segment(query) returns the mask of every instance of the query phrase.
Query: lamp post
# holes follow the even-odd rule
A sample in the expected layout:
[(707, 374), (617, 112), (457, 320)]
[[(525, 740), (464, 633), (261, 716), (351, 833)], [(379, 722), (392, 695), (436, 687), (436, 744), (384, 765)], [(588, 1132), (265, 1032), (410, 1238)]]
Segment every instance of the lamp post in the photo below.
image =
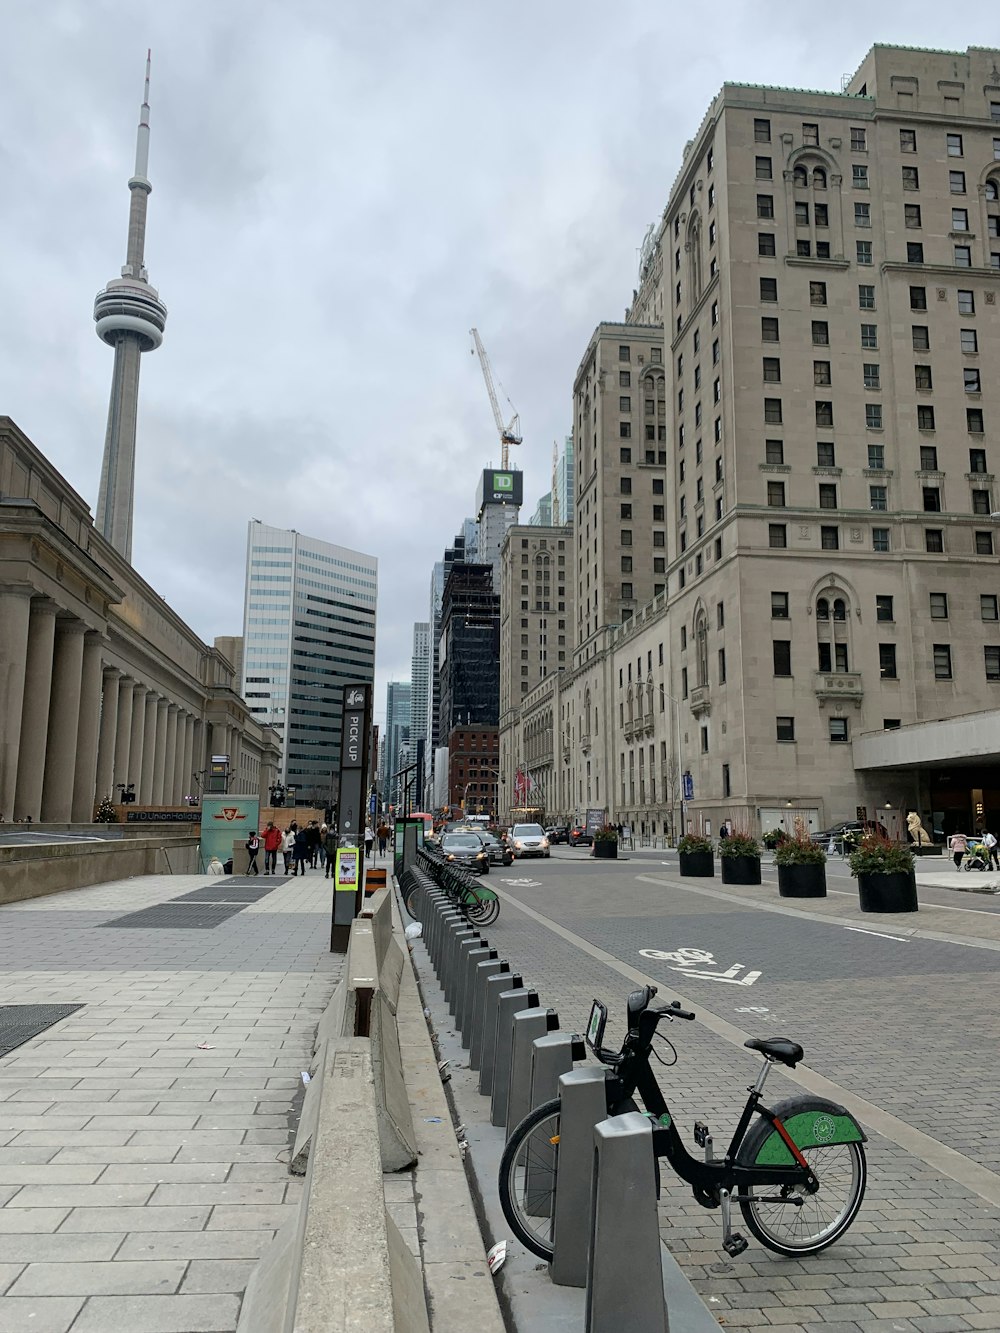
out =
[(673, 705), (674, 721), (675, 755), (680, 812), (681, 836), (685, 834), (686, 828), (683, 777), (682, 766), (679, 715), (680, 701), (666, 691), (665, 686), (660, 682), (659, 689), (662, 697), (670, 701)]

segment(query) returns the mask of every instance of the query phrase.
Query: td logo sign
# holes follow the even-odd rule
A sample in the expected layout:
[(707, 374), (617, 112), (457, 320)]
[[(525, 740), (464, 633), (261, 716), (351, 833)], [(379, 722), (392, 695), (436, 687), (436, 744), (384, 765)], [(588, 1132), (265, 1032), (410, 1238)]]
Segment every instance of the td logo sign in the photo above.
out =
[(493, 488), (495, 492), (508, 493), (512, 493), (514, 488), (514, 482), (513, 473), (495, 472), (493, 475)]

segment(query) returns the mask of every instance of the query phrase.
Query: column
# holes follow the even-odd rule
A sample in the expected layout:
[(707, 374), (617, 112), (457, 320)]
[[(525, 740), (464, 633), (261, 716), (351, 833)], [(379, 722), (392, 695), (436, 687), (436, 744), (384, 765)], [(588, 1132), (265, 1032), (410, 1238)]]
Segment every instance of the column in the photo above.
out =
[(197, 796), (197, 783), (191, 775), (195, 770), (195, 720), (189, 712), (184, 722), (184, 761), (180, 771), (180, 784), (181, 796)]
[[(96, 802), (108, 792), (97, 792), (97, 770), (100, 733), (103, 721), (102, 659), (104, 640), (99, 633), (89, 632), (84, 637), (78, 731), (72, 801), (72, 821), (76, 823), (93, 822)], [(110, 709), (111, 726), (117, 721), (117, 709), (116, 705)], [(113, 754), (113, 739), (109, 748), (109, 754)]]
[(168, 713), (170, 706), (167, 699), (161, 698), (157, 704), (156, 727), (156, 750), (152, 773), (152, 791), (151, 802), (155, 807), (163, 804)]
[[(191, 784), (189, 789), (192, 795), (198, 796), (201, 792), (203, 779), (201, 772), (204, 767), (204, 760), (203, 725), (200, 718), (195, 717), (191, 719), (190, 757), (186, 765), (186, 781)], [(193, 774), (198, 773), (197, 781)]]
[(0, 589), (0, 821), (13, 821), (15, 798), (31, 602), (31, 588), (26, 586)]
[(70, 822), (72, 816), (77, 744), (79, 731), (85, 625), (78, 620), (60, 620), (56, 625), (41, 813), (43, 822), (56, 823)]
[(174, 778), (176, 763), (177, 735), (179, 710), (177, 705), (170, 703), (167, 709), (165, 750), (163, 769), (163, 790), (161, 803), (165, 805), (174, 805)]
[(119, 784), (128, 784), (131, 746), (131, 736), (133, 701), (135, 682), (128, 677), (120, 677), (118, 684), (116, 738), (111, 786), (113, 800), (120, 800)]
[(145, 737), (145, 713), (147, 694), (146, 687), (133, 681), (133, 702), (130, 729), (130, 742), (126, 781), (134, 787), (133, 794), (137, 802), (140, 796)]
[(186, 747), (188, 731), (189, 716), (185, 710), (181, 709), (178, 719), (176, 757), (174, 773), (173, 804), (178, 805), (183, 804), (184, 796), (189, 792), (190, 770), (186, 766)]
[(40, 819), (51, 691), (56, 607), (52, 601), (43, 598), (33, 600), (29, 622), (14, 815), (15, 819), (30, 817), (34, 822)]
[(136, 801), (143, 805), (152, 805), (154, 762), (156, 758), (156, 737), (158, 696), (153, 690), (148, 690), (145, 701), (143, 727), (143, 742), (140, 785)]
[(115, 667), (106, 666), (103, 669), (100, 712), (100, 724), (95, 789), (96, 798), (99, 803), (106, 795), (115, 801), (114, 782), (115, 755), (117, 743), (119, 692), (122, 673)]

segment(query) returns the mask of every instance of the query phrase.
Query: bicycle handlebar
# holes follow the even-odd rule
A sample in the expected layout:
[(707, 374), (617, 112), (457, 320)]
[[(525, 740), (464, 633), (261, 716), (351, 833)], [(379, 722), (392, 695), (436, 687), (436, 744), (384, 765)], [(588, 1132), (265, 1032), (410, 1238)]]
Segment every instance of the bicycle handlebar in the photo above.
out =
[(696, 1015), (692, 1012), (684, 1010), (680, 1008), (679, 1002), (675, 1001), (669, 1005), (654, 1011), (658, 1017), (664, 1017), (677, 1018), (692, 1021), (696, 1019)]

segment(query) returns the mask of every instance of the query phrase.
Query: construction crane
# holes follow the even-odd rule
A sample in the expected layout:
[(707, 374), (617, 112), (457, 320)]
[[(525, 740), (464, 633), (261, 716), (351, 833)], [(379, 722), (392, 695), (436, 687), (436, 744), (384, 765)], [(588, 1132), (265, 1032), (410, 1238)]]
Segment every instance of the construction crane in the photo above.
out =
[[(491, 366), (477, 330), (473, 328), (470, 332), (473, 340), (473, 352), (479, 358), (501, 444), (501, 468), (505, 471), (509, 469), (509, 446), (520, 445), (522, 441), (519, 424), (519, 416), (515, 410), (509, 423), (504, 424), (497, 398)], [(508, 404), (513, 408), (508, 397)]]

